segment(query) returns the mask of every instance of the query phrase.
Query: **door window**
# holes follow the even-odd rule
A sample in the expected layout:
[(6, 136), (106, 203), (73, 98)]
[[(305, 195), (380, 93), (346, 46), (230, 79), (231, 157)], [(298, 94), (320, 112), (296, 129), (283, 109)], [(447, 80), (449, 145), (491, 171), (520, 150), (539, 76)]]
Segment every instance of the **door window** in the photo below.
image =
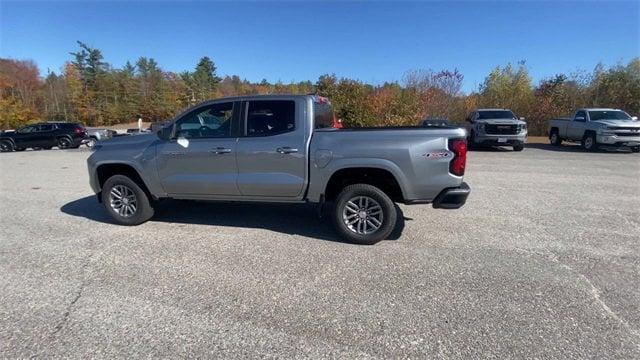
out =
[[(577, 119), (574, 120), (581, 122), (585, 122), (586, 120), (586, 115), (585, 111), (578, 111), (576, 114), (575, 118)], [(582, 119), (578, 120), (577, 118), (580, 117), (582, 117)]]
[(246, 135), (250, 137), (270, 136), (290, 132), (295, 130), (295, 102), (290, 100), (274, 100), (272, 101), (250, 101), (248, 106), (246, 128)]
[(37, 131), (37, 126), (29, 126), (22, 128), (16, 131), (19, 133), (33, 133)]
[(174, 137), (179, 138), (226, 138), (231, 136), (231, 126), (233, 110), (233, 102), (225, 102), (216, 104), (208, 105), (197, 109), (186, 115), (175, 123)]
[(38, 131), (41, 132), (48, 132), (53, 130), (54, 128), (55, 127), (51, 124), (42, 124), (44, 125), (39, 125), (39, 127)]

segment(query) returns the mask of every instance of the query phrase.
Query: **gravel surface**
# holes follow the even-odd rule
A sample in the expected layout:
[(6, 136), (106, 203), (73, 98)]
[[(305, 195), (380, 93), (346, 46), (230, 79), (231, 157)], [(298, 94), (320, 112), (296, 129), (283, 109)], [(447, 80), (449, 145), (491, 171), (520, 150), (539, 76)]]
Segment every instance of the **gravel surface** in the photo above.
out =
[(331, 227), (315, 217), (313, 207), (254, 204), (222, 204), (174, 201), (163, 204), (152, 221), (137, 227), (113, 226), (89, 189), (85, 161), (88, 151), (30, 151), (0, 155), (0, 357), (282, 357), (575, 358), (640, 358), (640, 155), (627, 153), (584, 153), (573, 147), (554, 148), (534, 143), (522, 153), (498, 150), (470, 152), (466, 180), (473, 189), (466, 206), (456, 211), (437, 210), (426, 206), (401, 206), (405, 219), (391, 239), (372, 247), (340, 243)]

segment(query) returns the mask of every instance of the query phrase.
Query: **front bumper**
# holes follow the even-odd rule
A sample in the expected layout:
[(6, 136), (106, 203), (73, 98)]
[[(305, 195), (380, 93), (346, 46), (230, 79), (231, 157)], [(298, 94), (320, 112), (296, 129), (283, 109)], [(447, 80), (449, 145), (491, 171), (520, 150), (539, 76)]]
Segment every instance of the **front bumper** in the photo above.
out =
[(640, 136), (628, 136), (606, 135), (598, 134), (596, 138), (597, 143), (601, 145), (614, 146), (627, 146), (631, 147), (636, 146), (640, 146)]
[(437, 196), (433, 202), (433, 208), (452, 209), (457, 209), (463, 206), (466, 202), (466, 200), (471, 190), (467, 183), (463, 182), (459, 187), (449, 188), (445, 189)]
[(527, 137), (527, 133), (522, 134), (510, 135), (479, 134), (476, 134), (473, 140), (474, 143), (478, 144), (499, 146), (503, 145), (507, 146), (516, 145), (520, 145), (526, 143)]

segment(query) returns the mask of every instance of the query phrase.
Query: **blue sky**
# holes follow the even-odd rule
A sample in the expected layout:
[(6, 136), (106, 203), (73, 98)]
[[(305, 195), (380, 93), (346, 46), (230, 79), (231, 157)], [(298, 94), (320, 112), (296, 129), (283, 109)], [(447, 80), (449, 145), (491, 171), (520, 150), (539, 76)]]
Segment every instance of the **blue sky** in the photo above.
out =
[(49, 69), (57, 71), (76, 49), (76, 39), (103, 50), (106, 60), (116, 67), (144, 55), (155, 58), (164, 70), (179, 71), (192, 69), (200, 57), (207, 55), (214, 60), (221, 75), (235, 74), (255, 82), (265, 78), (270, 81), (316, 80), (320, 74), (331, 73), (373, 83), (401, 80), (407, 70), (425, 68), (437, 70), (458, 68), (465, 76), (464, 90), (475, 90), (490, 70), (498, 65), (525, 60), (535, 81), (561, 72), (568, 73), (581, 69), (591, 71), (599, 61), (610, 66), (640, 55), (640, 1), (612, 2), (358, 2), (87, 2), (16, 2), (0, 0), (0, 56), (34, 60), (44, 74)]

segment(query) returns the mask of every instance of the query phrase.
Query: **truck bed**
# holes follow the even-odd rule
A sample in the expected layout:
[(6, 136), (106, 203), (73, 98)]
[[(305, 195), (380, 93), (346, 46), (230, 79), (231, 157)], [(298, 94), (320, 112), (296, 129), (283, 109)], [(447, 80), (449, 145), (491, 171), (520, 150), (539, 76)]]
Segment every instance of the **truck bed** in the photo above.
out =
[(317, 201), (331, 175), (342, 168), (359, 167), (370, 167), (386, 170), (394, 175), (403, 191), (405, 200), (432, 200), (445, 188), (456, 187), (462, 185), (462, 177), (453, 176), (448, 170), (452, 155), (448, 144), (450, 139), (465, 139), (467, 134), (464, 129), (455, 127), (437, 128), (415, 127), (377, 127), (379, 128), (325, 129), (315, 130), (312, 135), (309, 151), (310, 159), (310, 177), (311, 181), (308, 193), (309, 201)]

